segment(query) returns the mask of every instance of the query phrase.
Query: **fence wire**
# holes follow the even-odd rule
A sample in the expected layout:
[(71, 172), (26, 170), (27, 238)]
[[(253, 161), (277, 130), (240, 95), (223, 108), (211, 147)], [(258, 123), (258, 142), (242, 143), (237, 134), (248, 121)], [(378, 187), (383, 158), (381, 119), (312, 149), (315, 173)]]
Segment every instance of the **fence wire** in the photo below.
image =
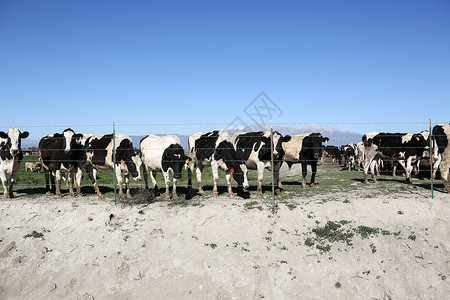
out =
[[(22, 163), (18, 173), (16, 186), (24, 189), (29, 188), (35, 188), (43, 183), (33, 176), (44, 176), (40, 173), (33, 173), (25, 171), (24, 162), (39, 162), (39, 151), (38, 147), (39, 141), (47, 135), (40, 137), (33, 135), (33, 129), (40, 129), (39, 132), (43, 129), (58, 128), (61, 132), (67, 128), (71, 128), (77, 133), (84, 133), (93, 129), (105, 131), (105, 134), (110, 134), (120, 128), (119, 133), (126, 134), (132, 137), (144, 137), (150, 134), (165, 135), (164, 133), (158, 132), (151, 132), (153, 127), (164, 127), (168, 133), (169, 132), (180, 130), (187, 131), (187, 128), (197, 127), (206, 128), (210, 129), (205, 132), (211, 132), (218, 128), (226, 129), (229, 123), (215, 122), (206, 123), (196, 122), (190, 123), (115, 123), (115, 128), (110, 124), (76, 124), (54, 125), (30, 125), (0, 126), (0, 131), (7, 132), (10, 127), (15, 127), (21, 130), (30, 132), (29, 142), (26, 147), (21, 148), (27, 155)], [(438, 124), (449, 124), (446, 122), (423, 122), (418, 121), (414, 122), (328, 122), (312, 123), (319, 126), (330, 125), (336, 126), (343, 125), (349, 125), (357, 127), (360, 131), (362, 126), (393, 126), (392, 130), (387, 132), (394, 133), (393, 137), (399, 137), (401, 136), (395, 128), (399, 126), (423, 126), (423, 131), (428, 131), (431, 140), (431, 128)], [(273, 127), (275, 131), (281, 127), (301, 126), (310, 125), (312, 122), (274, 122)], [(186, 138), (198, 131), (198, 128), (195, 128), (191, 134), (179, 134), (185, 138), (183, 147), (187, 156), (192, 158), (193, 153), (189, 150), (194, 146), (187, 143)], [(347, 143), (349, 144), (333, 145), (341, 151), (341, 155), (339, 163), (343, 166), (350, 158), (343, 151), (342, 147), (357, 143)], [(323, 150), (320, 162), (326, 164), (334, 164), (332, 155)], [(355, 137), (354, 132), (346, 131), (339, 137), (343, 139), (351, 139)], [(75, 160), (61, 159), (60, 162), (65, 163), (88, 163), (84, 160)], [(270, 131), (269, 124), (257, 124), (262, 131)], [(8, 142), (4, 139), (0, 137), (1, 151), (6, 151), (5, 146)], [(391, 164), (399, 160), (395, 158), (384, 158), (385, 162)], [(116, 188), (117, 184), (105, 182), (101, 185)], [(157, 145), (152, 150), (161, 152), (166, 149)], [(253, 150), (255, 147), (242, 147), (240, 151)], [(202, 150), (207, 150), (214, 151), (217, 147), (203, 147)], [(433, 155), (429, 155), (430, 159), (430, 169), (432, 172), (433, 160)], [(247, 138), (261, 138), (261, 135), (248, 135)], [(388, 148), (394, 150), (400, 150), (405, 148), (393, 146)], [(164, 186), (164, 181), (158, 178), (158, 186)], [(139, 143), (133, 143), (135, 150), (139, 151)], [(229, 161), (233, 163), (242, 163), (242, 160), (238, 159)], [(421, 149), (421, 147), (410, 146), (408, 150)], [(313, 147), (304, 147), (303, 150), (318, 150)], [(133, 183), (134, 186), (142, 187), (145, 184), (141, 183)], [(25, 183), (25, 176), (30, 177), (30, 183)], [(88, 149), (91, 151), (105, 150), (102, 148)], [(47, 149), (50, 151), (60, 152), (62, 149)], [(132, 127), (133, 134), (126, 132)], [(161, 161), (158, 160), (151, 160), (152, 163), (157, 163)], [(84, 174), (89, 176), (90, 174), (83, 170)], [(365, 132), (372, 132), (369, 127)], [(232, 137), (234, 132), (230, 132), (230, 137)], [(427, 144), (428, 149), (433, 145)], [(362, 136), (365, 133), (356, 133)], [(219, 184), (224, 184), (224, 181), (220, 181)], [(55, 132), (47, 132), (47, 134), (52, 134)], [(317, 160), (307, 161), (310, 163)], [(25, 144), (24, 139), (21, 144)], [(328, 128), (323, 131), (330, 130)], [(421, 132), (413, 132), (419, 134)]]

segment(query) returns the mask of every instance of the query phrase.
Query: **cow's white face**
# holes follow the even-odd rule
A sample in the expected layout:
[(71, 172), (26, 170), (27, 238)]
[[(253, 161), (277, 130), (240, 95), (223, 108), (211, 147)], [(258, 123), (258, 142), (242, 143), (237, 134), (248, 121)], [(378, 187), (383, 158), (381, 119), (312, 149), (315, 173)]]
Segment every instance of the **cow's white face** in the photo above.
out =
[(69, 151), (72, 149), (70, 149), (72, 138), (74, 134), (74, 132), (70, 130), (67, 130), (63, 132), (63, 133), (65, 140), (65, 150), (64, 148), (65, 153), (71, 152)]
[(8, 132), (8, 136), (10, 144), (11, 144), (10, 149), (10, 154), (14, 157), (19, 153), (21, 144), (21, 139), (23, 138), (27, 138), (29, 134), (27, 131), (26, 131), (22, 133), (16, 128), (10, 128)]

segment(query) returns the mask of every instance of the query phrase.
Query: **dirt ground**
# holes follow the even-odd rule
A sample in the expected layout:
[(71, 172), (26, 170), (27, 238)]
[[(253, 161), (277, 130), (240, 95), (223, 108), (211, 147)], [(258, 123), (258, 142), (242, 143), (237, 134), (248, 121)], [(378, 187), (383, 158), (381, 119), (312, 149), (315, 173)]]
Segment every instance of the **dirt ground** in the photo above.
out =
[[(0, 299), (291, 299), (447, 299), (450, 292), (450, 196), (443, 193), (436, 193), (433, 200), (425, 189), (366, 198), (361, 188), (347, 193), (334, 193), (279, 201), (276, 213), (272, 212), (270, 199), (229, 197), (209, 198), (199, 197), (186, 205), (169, 202), (158, 202), (147, 205), (114, 205), (113, 199), (93, 197), (57, 199), (53, 197), (26, 198), (22, 197), (0, 201)], [(346, 241), (334, 231), (334, 235), (320, 236), (320, 228), (324, 229), (326, 224), (336, 226), (354, 234)]]

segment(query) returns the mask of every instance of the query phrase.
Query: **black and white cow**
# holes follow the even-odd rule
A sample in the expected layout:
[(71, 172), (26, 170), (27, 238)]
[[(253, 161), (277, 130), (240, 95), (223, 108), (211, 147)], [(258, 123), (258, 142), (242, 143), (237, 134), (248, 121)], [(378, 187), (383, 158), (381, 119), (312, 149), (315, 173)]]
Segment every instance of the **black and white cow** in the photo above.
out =
[(227, 189), (229, 196), (234, 196), (231, 185), (231, 175), (240, 187), (243, 187), (244, 190), (248, 188), (248, 184), (244, 177), (244, 173), (241, 167), (241, 162), (232, 144), (230, 135), (226, 132), (214, 131), (206, 133), (199, 132), (194, 134), (189, 137), (189, 154), (190, 160), (188, 172), (188, 193), (186, 197), (188, 199), (192, 198), (193, 194), (192, 187), (192, 174), (195, 167), (199, 193), (203, 193), (202, 182), (202, 173), (205, 166), (211, 166), (214, 184), (213, 191), (213, 198), (218, 196), (217, 184), (219, 180), (218, 168), (226, 172)]
[(113, 151), (114, 143), (116, 148), (115, 162), (116, 168), (116, 176), (119, 187), (119, 197), (124, 198), (122, 187), (123, 182), (122, 173), (125, 175), (126, 193), (128, 198), (132, 198), (129, 187), (129, 176), (131, 175), (135, 181), (141, 180), (140, 168), (142, 164), (142, 162), (138, 152), (134, 149), (131, 138), (123, 134), (115, 134), (115, 144), (111, 133), (106, 135), (84, 135), (83, 139), (83, 143), (86, 149), (87, 160), (89, 163), (86, 168), (88, 172), (96, 192), (99, 196), (103, 196), (99, 189), (96, 179), (97, 170), (114, 170)]
[(169, 172), (173, 172), (173, 188), (172, 193), (174, 200), (178, 197), (176, 189), (177, 180), (181, 178), (183, 166), (186, 165), (188, 159), (182, 147), (179, 137), (172, 135), (164, 136), (148, 135), (140, 141), (140, 148), (143, 167), (143, 173), (146, 187), (148, 190), (148, 168), (150, 168), (150, 176), (153, 184), (153, 188), (157, 191), (157, 183), (155, 178), (156, 172), (162, 172), (164, 177), (166, 189), (165, 194), (165, 199), (168, 200), (170, 199), (169, 187), (170, 183)]
[(288, 135), (283, 138), (282, 147), (284, 151), (284, 155), (283, 159), (288, 165), (290, 169), (293, 164), (301, 163), (302, 169), (302, 188), (306, 189), (307, 183), (306, 184), (307, 166), (310, 165), (312, 171), (310, 187), (315, 187), (315, 177), (317, 170), (317, 165), (318, 161), (321, 156), (321, 152), (323, 147), (322, 143), (327, 143), (329, 139), (326, 137), (322, 137), (321, 133), (308, 133), (306, 134), (294, 135), (292, 136)]
[[(72, 129), (68, 128), (62, 134), (58, 133), (48, 135), (42, 138), (39, 143), (39, 150), (44, 172), (46, 183), (46, 193), (49, 194), (53, 186), (57, 197), (61, 197), (61, 192), (60, 188), (61, 182), (64, 178), (62, 173), (68, 174), (69, 192), (72, 197), (74, 196), (73, 185), (73, 179), (75, 176), (76, 187), (78, 196), (81, 196), (80, 184), (81, 182), (82, 169), (86, 161), (86, 154), (84, 148), (81, 144), (82, 134), (76, 134)], [(55, 183), (55, 177), (56, 179), (56, 186)]]
[(444, 188), (446, 192), (450, 192), (450, 177), (449, 173), (450, 163), (450, 124), (439, 124), (434, 126), (432, 132), (434, 153), (434, 157), (438, 157), (439, 163), (439, 169), (443, 180)]
[[(273, 147), (271, 151), (271, 131), (259, 131), (261, 132), (238, 133), (234, 134), (232, 138), (232, 142), (240, 161), (244, 162), (241, 166), (244, 173), (244, 182), (248, 183), (248, 169), (254, 170), (258, 170), (258, 180), (257, 195), (262, 197), (262, 191), (263, 173), (265, 168), (273, 170), (274, 178), (274, 182), (279, 184), (276, 190), (276, 192), (279, 197), (280, 193), (279, 170), (283, 162), (284, 151), (282, 146), (283, 136), (277, 132), (273, 132)], [(271, 163), (271, 152), (273, 152), (273, 160), (274, 164)]]
[(356, 144), (352, 143), (351, 144), (343, 145), (341, 147), (341, 151), (343, 159), (344, 157), (345, 167), (350, 171), (355, 169), (356, 167), (356, 158), (357, 152), (356, 154), (357, 149)]
[(13, 189), (13, 185), (17, 176), (20, 167), (20, 163), (23, 158), (23, 154), (21, 148), (21, 139), (27, 138), (29, 134), (27, 131), (21, 132), (16, 128), (10, 128), (7, 133), (0, 131), (0, 177), (2, 181), (4, 192), (4, 198), (14, 198)]
[(371, 169), (372, 179), (376, 184), (375, 172), (374, 174), (376, 161), (380, 158), (398, 161), (404, 168), (406, 172), (406, 180), (409, 184), (411, 181), (411, 174), (413, 167), (413, 162), (421, 157), (426, 149), (427, 144), (422, 134), (408, 133), (384, 133), (372, 132), (364, 135), (362, 138), (364, 145), (366, 156), (364, 164), (364, 181), (368, 184), (368, 170)]

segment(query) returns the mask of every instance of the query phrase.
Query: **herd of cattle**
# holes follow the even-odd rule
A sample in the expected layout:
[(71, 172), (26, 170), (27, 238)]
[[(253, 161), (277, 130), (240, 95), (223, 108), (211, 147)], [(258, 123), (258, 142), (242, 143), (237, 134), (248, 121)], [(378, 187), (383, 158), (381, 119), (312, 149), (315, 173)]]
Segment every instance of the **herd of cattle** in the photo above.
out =
[[(433, 175), (439, 167), (445, 191), (450, 192), (449, 180), (450, 154), (450, 124), (442, 124), (433, 127), (431, 145), (433, 150), (430, 156), (430, 145), (429, 132), (413, 133), (384, 133), (372, 132), (364, 135), (360, 143), (347, 145), (340, 148), (331, 146), (323, 147), (329, 141), (319, 133), (282, 136), (280, 133), (267, 131), (243, 133), (237, 133), (231, 136), (226, 132), (220, 131), (193, 134), (189, 138), (189, 150), (185, 152), (178, 137), (174, 135), (163, 136), (149, 135), (140, 140), (139, 151), (133, 147), (132, 140), (127, 135), (121, 134), (96, 135), (76, 133), (70, 128), (60, 133), (51, 134), (42, 138), (39, 143), (40, 162), (26, 166), (27, 170), (43, 167), (46, 181), (46, 193), (50, 193), (53, 186), (57, 197), (61, 196), (61, 180), (67, 180), (70, 195), (75, 196), (73, 185), (75, 185), (77, 196), (81, 196), (81, 180), (84, 169), (88, 173), (97, 194), (102, 196), (96, 180), (97, 170), (115, 170), (121, 199), (125, 197), (122, 190), (124, 173), (127, 197), (131, 197), (129, 186), (130, 175), (137, 181), (141, 180), (141, 167), (147, 190), (149, 169), (153, 189), (158, 190), (155, 176), (156, 172), (162, 172), (166, 188), (165, 198), (170, 199), (169, 187), (170, 183), (169, 173), (173, 173), (172, 198), (177, 198), (176, 186), (184, 167), (188, 170), (188, 187), (185, 199), (191, 199), (195, 194), (192, 184), (192, 175), (195, 169), (199, 193), (203, 193), (201, 177), (205, 166), (211, 166), (213, 177), (213, 196), (218, 196), (217, 185), (219, 178), (218, 169), (225, 170), (228, 194), (232, 197), (231, 177), (244, 191), (249, 188), (248, 169), (257, 170), (258, 178), (257, 195), (261, 196), (264, 169), (273, 170), (278, 195), (282, 185), (279, 176), (281, 165), (286, 162), (289, 167), (300, 162), (302, 170), (302, 187), (306, 188), (307, 166), (310, 164), (312, 173), (309, 185), (314, 186), (318, 163), (322, 158), (324, 153), (336, 159), (343, 158), (349, 169), (364, 167), (364, 181), (368, 183), (369, 169), (373, 180), (377, 182), (375, 173), (382, 160), (396, 161), (405, 169), (407, 182), (411, 182), (411, 173), (423, 158), (433, 158)], [(30, 136), (27, 131), (22, 132), (16, 128), (10, 128), (8, 132), (0, 132), (0, 174), (4, 191), (4, 198), (13, 197), (13, 185), (16, 179), (23, 156), (21, 148), (21, 140)]]

